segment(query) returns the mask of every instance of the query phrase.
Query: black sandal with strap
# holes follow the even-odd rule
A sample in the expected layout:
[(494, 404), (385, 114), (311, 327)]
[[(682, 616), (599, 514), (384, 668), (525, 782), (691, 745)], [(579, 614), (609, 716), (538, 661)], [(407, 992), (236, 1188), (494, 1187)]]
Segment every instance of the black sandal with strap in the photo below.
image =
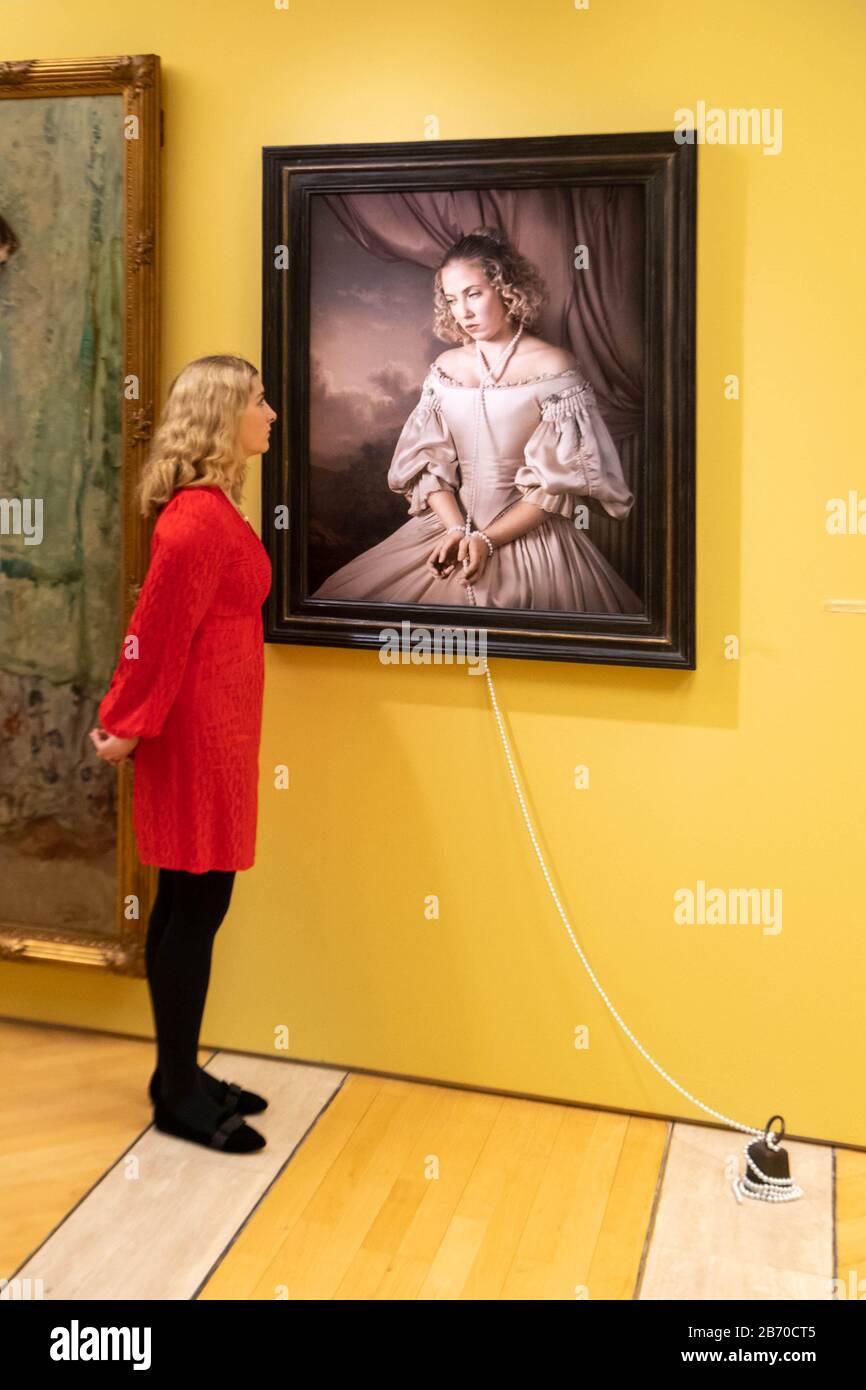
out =
[(155, 1126), (161, 1131), (210, 1148), (236, 1153), (257, 1151), (266, 1145), (266, 1139), (261, 1133), (246, 1123), (241, 1113), (234, 1109), (223, 1108), (220, 1112), (218, 1125), (211, 1131), (204, 1131), (190, 1126), (176, 1116), (158, 1099), (155, 1103)]

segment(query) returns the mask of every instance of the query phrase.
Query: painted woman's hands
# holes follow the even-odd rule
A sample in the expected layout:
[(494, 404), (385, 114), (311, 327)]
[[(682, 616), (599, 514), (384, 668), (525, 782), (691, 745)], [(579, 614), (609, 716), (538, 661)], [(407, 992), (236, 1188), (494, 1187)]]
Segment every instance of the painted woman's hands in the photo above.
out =
[(456, 531), (448, 534), (439, 541), (429, 555), (426, 568), (438, 578), (448, 578), (459, 565), (463, 565), (463, 572), (457, 579), (465, 585), (472, 583), (482, 575), (489, 557), (489, 551), (486, 542), (478, 535), (467, 536)]
[(467, 585), (478, 580), (484, 572), (490, 553), (486, 543), (480, 536), (474, 535), (467, 538), (465, 535), (459, 538), (458, 560), (464, 563), (463, 573), (458, 579), (462, 584)]
[(129, 761), (131, 754), (139, 742), (139, 738), (127, 739), (122, 739), (109, 734), (101, 728), (90, 730), (90, 737), (97, 754), (102, 760), (119, 766)]
[(460, 543), (463, 538), (459, 532), (451, 532), (438, 541), (428, 558), (426, 568), (438, 578), (448, 578), (455, 568)]

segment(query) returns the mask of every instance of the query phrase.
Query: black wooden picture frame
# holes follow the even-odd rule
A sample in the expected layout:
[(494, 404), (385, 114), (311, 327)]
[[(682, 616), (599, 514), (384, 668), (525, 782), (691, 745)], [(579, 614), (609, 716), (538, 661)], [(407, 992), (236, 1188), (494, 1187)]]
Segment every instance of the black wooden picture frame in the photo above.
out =
[[(266, 641), (380, 649), (383, 628), (484, 629), (487, 654), (520, 658), (695, 669), (695, 312), (697, 147), (666, 132), (263, 148), (263, 323), (262, 372), (267, 397), (278, 414), (263, 463), (262, 536), (273, 565), (274, 583), (264, 611)], [(430, 189), (513, 189), (636, 184), (643, 194), (644, 300), (643, 460), (636, 507), (644, 614), (597, 614), (310, 598), (309, 593), (310, 449), (311, 206), (317, 195), (382, 193)]]

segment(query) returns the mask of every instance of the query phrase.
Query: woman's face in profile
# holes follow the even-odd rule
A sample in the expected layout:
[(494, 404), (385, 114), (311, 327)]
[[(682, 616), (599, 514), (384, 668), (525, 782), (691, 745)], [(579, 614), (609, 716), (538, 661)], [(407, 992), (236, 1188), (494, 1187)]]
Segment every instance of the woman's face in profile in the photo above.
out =
[(444, 296), (457, 323), (468, 335), (471, 340), (483, 340), (494, 337), (501, 329), (505, 315), (503, 305), (498, 293), (487, 279), (480, 263), (476, 262), (459, 261), (450, 263), (441, 271), (441, 283)]
[(277, 416), (265, 399), (264, 388), (259, 374), (255, 374), (251, 380), (248, 404), (241, 418), (239, 443), (241, 454), (245, 458), (267, 452), (271, 425)]

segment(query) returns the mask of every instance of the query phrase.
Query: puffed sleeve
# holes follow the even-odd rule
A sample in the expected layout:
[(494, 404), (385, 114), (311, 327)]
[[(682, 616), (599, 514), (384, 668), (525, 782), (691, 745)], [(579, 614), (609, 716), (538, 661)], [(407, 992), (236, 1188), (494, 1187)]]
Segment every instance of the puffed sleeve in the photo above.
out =
[(120, 738), (154, 738), (161, 732), (181, 683), (194, 635), (216, 592), (225, 559), (222, 502), (214, 495), (203, 491), (197, 498), (185, 498), (162, 511), (153, 532), (149, 567), (124, 640), (122, 651), (108, 690), (97, 709), (103, 730)]
[(393, 455), (387, 477), (389, 489), (403, 495), (409, 503), (409, 516), (417, 515), (428, 507), (427, 497), (435, 490), (457, 491), (460, 485), (457, 451), (442, 411), (441, 401), (429, 374), (424, 383), (419, 401), (405, 422)]
[(541, 403), (541, 420), (524, 447), (524, 463), (514, 475), (525, 501), (572, 519), (578, 498), (588, 497), (598, 502), (610, 516), (621, 519), (627, 516), (634, 502), (634, 496), (625, 481), (617, 449), (596, 404), (593, 390), (587, 381), (547, 396)]

